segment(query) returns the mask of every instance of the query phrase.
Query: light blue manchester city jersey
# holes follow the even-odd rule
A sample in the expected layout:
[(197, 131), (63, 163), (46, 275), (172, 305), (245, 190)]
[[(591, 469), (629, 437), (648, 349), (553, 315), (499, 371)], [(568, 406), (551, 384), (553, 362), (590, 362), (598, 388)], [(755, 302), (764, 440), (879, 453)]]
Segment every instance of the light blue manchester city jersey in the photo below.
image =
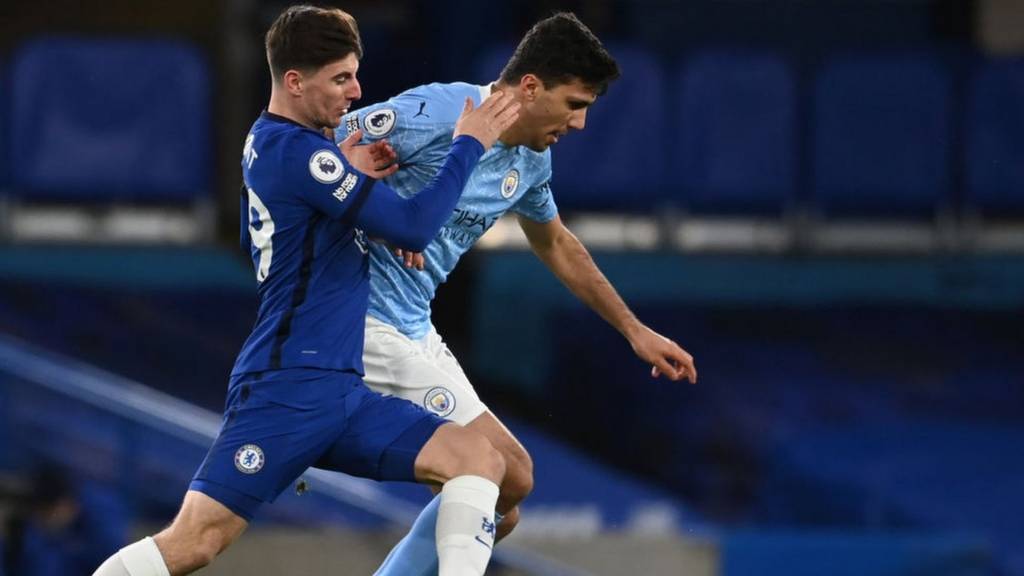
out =
[[(549, 186), (551, 175), (550, 149), (540, 153), (523, 146), (509, 147), (499, 142), (483, 156), (472, 174), (452, 216), (424, 252), (425, 271), (406, 268), (383, 244), (370, 243), (370, 285), (369, 314), (393, 326), (410, 338), (423, 338), (430, 330), (430, 303), (439, 285), (444, 282), (463, 254), (509, 209), (537, 222), (548, 222), (558, 214)], [(387, 138), (395, 150), (401, 168), (385, 181), (400, 194), (407, 197), (414, 195), (428, 183), (440, 166), (450, 145), (455, 124), (469, 96), (477, 107), (490, 93), (490, 87), (461, 83), (426, 85), (411, 89), (383, 103), (366, 107), (345, 116), (336, 135), (338, 142), (361, 127), (365, 143)]]

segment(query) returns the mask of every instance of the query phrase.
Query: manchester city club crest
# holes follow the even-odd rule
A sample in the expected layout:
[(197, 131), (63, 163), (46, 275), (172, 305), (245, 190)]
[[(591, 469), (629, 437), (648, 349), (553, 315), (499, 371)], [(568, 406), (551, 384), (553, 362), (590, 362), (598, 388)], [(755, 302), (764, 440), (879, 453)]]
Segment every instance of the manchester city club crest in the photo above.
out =
[(501, 191), (503, 198), (507, 199), (512, 197), (518, 188), (520, 177), (518, 170), (513, 168), (508, 173), (503, 180)]
[(345, 173), (342, 162), (336, 154), (328, 150), (321, 150), (314, 153), (309, 160), (309, 170), (314, 179), (324, 184), (331, 184), (340, 180)]
[(429, 410), (442, 417), (446, 417), (453, 412), (456, 404), (454, 396), (449, 390), (443, 387), (434, 387), (427, 392), (424, 399), (424, 406)]
[(241, 472), (245, 474), (254, 474), (258, 472), (263, 468), (265, 461), (264, 453), (260, 447), (254, 444), (246, 444), (239, 448), (236, 452), (234, 460), (236, 468)]

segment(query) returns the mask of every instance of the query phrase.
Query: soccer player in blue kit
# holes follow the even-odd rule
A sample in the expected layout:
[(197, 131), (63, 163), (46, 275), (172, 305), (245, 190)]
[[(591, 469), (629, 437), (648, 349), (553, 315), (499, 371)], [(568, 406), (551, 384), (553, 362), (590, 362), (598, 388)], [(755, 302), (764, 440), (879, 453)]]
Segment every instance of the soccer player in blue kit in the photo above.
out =
[[(361, 132), (365, 142), (390, 143), (389, 153), (402, 167), (386, 179), (400, 194), (412, 198), (442, 162), (456, 117), (450, 109), (467, 96), (478, 102), (496, 90), (513, 94), (522, 106), (519, 119), (502, 134), (494, 148), (485, 154), (475, 169), (453, 214), (421, 255), (400, 250), (398, 259), (387, 245), (371, 244), (370, 304), (367, 317), (364, 358), (366, 383), (371, 389), (408, 400), (485, 435), (505, 457), (507, 469), (498, 504), (498, 538), (510, 532), (518, 520), (518, 505), (533, 487), (532, 463), (526, 450), (482, 402), (459, 365), (431, 324), (430, 305), (436, 290), (468, 249), (508, 210), (515, 212), (533, 251), (572, 292), (624, 335), (638, 356), (652, 365), (652, 375), (696, 382), (697, 374), (691, 354), (637, 320), (578, 240), (561, 222), (551, 191), (551, 145), (570, 131), (584, 129), (587, 109), (619, 74), (619, 66), (588, 28), (570, 13), (561, 13), (540, 21), (527, 33), (495, 83), (483, 86), (461, 83), (422, 85), (386, 101), (348, 114), (336, 132), (336, 140)], [(440, 500), (434, 499), (376, 574), (436, 575), (433, 526)]]
[(340, 10), (298, 5), (283, 11), (267, 33), (266, 47), (273, 84), (270, 105), (254, 124), (244, 144), (242, 169), (245, 186), (242, 219), (257, 276), (260, 305), (256, 324), (239, 355), (231, 375), (222, 429), (191, 483), (175, 521), (157, 535), (126, 546), (97, 569), (94, 576), (162, 576), (188, 574), (208, 564), (241, 534), (261, 504), (272, 501), (310, 465), (381, 480), (419, 481), (443, 485), (437, 549), (443, 576), (479, 576), (485, 572), (494, 538), (494, 509), (505, 468), (503, 459), (482, 434), (446, 421), (404, 400), (373, 393), (361, 383), (363, 340), (369, 277), (365, 233), (411, 250), (422, 250), (450, 214), (472, 170), (483, 153), (517, 117), (519, 105), (510, 95), (494, 95), (475, 108), (470, 100), (456, 102), (456, 122), (442, 160), (416, 198), (404, 199), (375, 178), (373, 147), (356, 150), (344, 143), (347, 162), (321, 130), (335, 126), (361, 91), (356, 75), (362, 50), (354, 18)]

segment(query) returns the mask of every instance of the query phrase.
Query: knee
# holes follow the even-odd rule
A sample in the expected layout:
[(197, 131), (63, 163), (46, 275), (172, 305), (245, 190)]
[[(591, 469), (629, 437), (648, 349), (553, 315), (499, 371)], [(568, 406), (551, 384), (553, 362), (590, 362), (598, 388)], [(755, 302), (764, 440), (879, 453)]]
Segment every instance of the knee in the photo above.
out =
[(485, 436), (466, 430), (455, 449), (454, 467), (451, 477), (468, 474), (481, 476), (501, 485), (506, 473), (506, 461), (502, 455), (490, 442)]
[(505, 454), (506, 468), (504, 480), (501, 485), (502, 499), (511, 506), (516, 505), (527, 497), (532, 491), (534, 486), (533, 465), (532, 459), (526, 451), (522, 450), (514, 454)]
[(501, 485), (507, 471), (507, 464), (503, 455), (482, 435), (476, 435), (472, 452), (469, 458), (467, 473), (479, 475)]

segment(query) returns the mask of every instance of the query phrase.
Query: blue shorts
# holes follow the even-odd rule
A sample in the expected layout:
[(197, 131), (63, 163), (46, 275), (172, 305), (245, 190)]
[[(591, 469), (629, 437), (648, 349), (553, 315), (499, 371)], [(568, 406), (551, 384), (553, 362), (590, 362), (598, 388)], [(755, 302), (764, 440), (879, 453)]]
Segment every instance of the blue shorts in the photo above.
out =
[(356, 373), (311, 369), (286, 369), (235, 377), (231, 380), (221, 430), (189, 487), (208, 495), (250, 522), (261, 503), (271, 502), (310, 466), (378, 480), (415, 481), (414, 462), (421, 449), (444, 420), (403, 399), (383, 396), (368, 389)]

